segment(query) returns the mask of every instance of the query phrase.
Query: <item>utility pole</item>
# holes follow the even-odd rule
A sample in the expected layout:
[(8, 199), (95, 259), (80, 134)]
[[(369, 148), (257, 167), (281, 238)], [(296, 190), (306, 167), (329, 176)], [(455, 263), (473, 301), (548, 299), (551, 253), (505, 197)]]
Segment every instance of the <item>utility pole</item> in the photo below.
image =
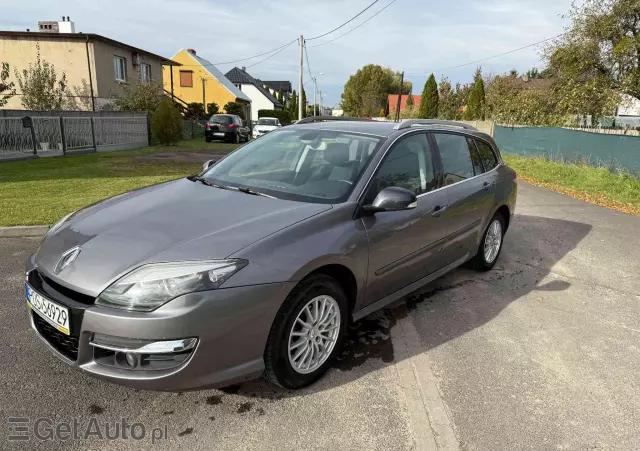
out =
[(300, 55), (299, 76), (299, 80), (298, 103), (298, 120), (302, 120), (303, 116), (303, 104), (302, 100), (303, 94), (302, 96), (303, 90), (303, 65), (304, 43), (304, 39), (302, 34), (299, 39), (300, 51)]
[(323, 101), (323, 97), (321, 89), (319, 92), (320, 108), (320, 114), (321, 116), (324, 115)]
[(313, 77), (314, 87), (314, 98), (313, 102), (314, 102), (313, 106), (314, 116), (317, 116), (317, 102), (316, 98), (317, 90), (317, 84), (316, 79), (317, 78)]
[(404, 78), (404, 70), (401, 74), (399, 90), (398, 100), (396, 108), (395, 118), (395, 122), (399, 122), (400, 120), (400, 107), (401, 103), (402, 93)]
[(202, 86), (203, 104), (205, 114), (207, 113), (206, 108), (206, 98), (205, 87), (205, 83), (206, 81), (204, 77), (202, 79)]

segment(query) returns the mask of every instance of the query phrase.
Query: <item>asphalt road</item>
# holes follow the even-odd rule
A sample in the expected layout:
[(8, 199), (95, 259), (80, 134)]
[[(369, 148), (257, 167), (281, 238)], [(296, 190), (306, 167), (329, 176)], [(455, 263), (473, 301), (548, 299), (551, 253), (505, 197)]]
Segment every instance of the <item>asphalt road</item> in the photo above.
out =
[[(316, 385), (297, 393), (276, 389), (259, 380), (222, 390), (182, 393), (160, 393), (131, 390), (92, 379), (60, 363), (36, 340), (27, 322), (22, 270), (25, 258), (37, 247), (39, 239), (0, 239), (0, 412), (7, 431), (0, 439), (0, 449), (162, 449), (209, 450), (264, 449), (403, 450), (407, 449), (532, 450), (640, 449), (640, 219), (591, 205), (521, 183), (516, 217), (506, 237), (503, 252), (494, 270), (483, 275), (461, 268), (408, 297), (398, 305), (363, 320), (351, 329), (348, 343), (334, 369)], [(8, 441), (9, 435), (24, 435), (7, 422), (9, 417), (28, 417), (30, 429), (40, 417), (41, 438), (47, 438), (53, 425), (80, 421), (80, 433), (91, 427), (104, 433), (122, 421), (144, 424), (146, 438), (111, 441), (93, 436), (85, 440)], [(152, 429), (162, 438), (152, 444)]]

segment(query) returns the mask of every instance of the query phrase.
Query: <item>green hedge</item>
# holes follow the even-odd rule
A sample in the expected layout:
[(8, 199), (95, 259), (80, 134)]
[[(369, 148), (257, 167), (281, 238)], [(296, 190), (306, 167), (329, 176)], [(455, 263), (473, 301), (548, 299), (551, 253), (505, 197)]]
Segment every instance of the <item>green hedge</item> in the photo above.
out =
[(258, 118), (265, 117), (269, 117), (278, 118), (282, 125), (290, 124), (291, 120), (289, 112), (284, 110), (271, 110), (263, 109), (258, 111)]

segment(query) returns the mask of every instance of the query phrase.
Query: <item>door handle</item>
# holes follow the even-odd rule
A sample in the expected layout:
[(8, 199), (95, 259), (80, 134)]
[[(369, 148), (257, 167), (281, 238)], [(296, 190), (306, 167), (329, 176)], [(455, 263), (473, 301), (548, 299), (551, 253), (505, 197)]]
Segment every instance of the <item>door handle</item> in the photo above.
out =
[(489, 189), (492, 185), (492, 183), (488, 182), (484, 182), (483, 184), (483, 188), (481, 188), (485, 191), (488, 191)]
[(435, 217), (439, 217), (443, 214), (447, 207), (448, 206), (442, 206), (439, 205), (435, 206), (431, 213), (431, 215)]

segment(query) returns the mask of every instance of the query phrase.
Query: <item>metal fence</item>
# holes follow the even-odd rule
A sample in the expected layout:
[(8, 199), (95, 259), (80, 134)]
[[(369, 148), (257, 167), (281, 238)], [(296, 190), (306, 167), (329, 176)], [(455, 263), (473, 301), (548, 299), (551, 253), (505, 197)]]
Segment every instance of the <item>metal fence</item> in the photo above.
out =
[(205, 129), (206, 120), (183, 120), (183, 134), (185, 139), (204, 139)]
[(130, 149), (149, 145), (148, 119), (146, 115), (127, 116), (99, 116), (53, 115), (49, 116), (35, 115), (30, 117), (31, 127), (27, 127), (23, 117), (0, 117), (0, 161), (60, 155), (77, 152), (91, 152)]
[(533, 156), (543, 156), (552, 160), (584, 164), (601, 167), (606, 167), (612, 170), (622, 170), (633, 174), (640, 175), (640, 137), (609, 134), (603, 134), (562, 128), (542, 127), (513, 127), (494, 125), (494, 139), (502, 152)]

